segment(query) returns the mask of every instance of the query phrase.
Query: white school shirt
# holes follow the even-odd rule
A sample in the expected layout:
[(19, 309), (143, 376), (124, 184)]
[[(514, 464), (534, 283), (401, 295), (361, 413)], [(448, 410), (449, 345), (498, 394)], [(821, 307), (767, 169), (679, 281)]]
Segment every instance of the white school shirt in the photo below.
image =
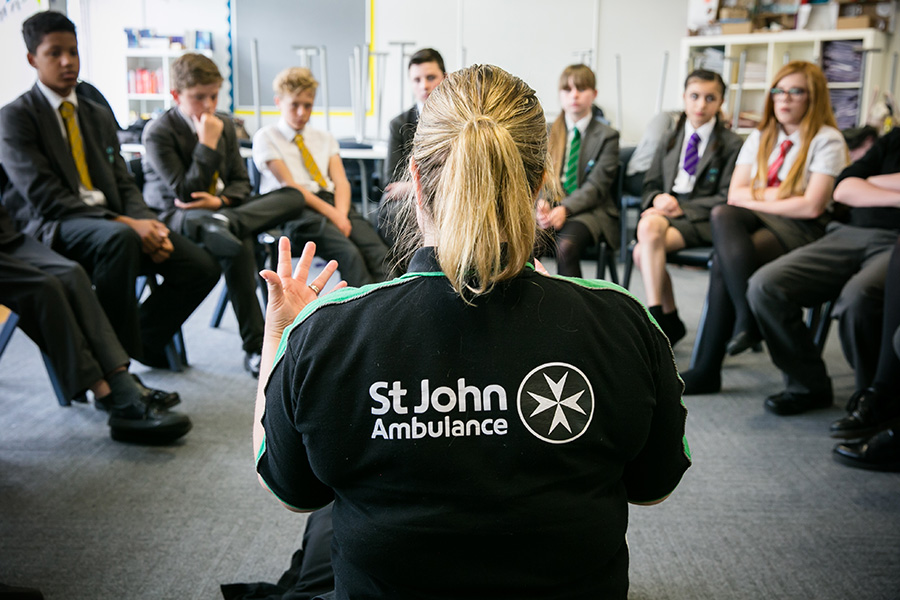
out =
[[(821, 173), (835, 177), (848, 165), (848, 155), (846, 143), (842, 134), (835, 128), (823, 124), (810, 143), (803, 178), (803, 190), (808, 183), (810, 173)], [(783, 181), (799, 154), (801, 142), (798, 130), (789, 136), (779, 127), (779, 134), (767, 164), (774, 162), (779, 155), (781, 142), (788, 139), (792, 141), (793, 145), (786, 155), (784, 162), (778, 173), (779, 179)], [(751, 164), (751, 182), (757, 173), (757, 156), (760, 140), (760, 131), (755, 129), (750, 134), (741, 149), (736, 162), (737, 165)]]
[(326, 182), (326, 191), (333, 193), (335, 186), (328, 173), (328, 168), (331, 157), (339, 154), (340, 148), (334, 137), (328, 132), (314, 129), (308, 126), (298, 133), (281, 118), (276, 125), (266, 126), (257, 131), (253, 138), (252, 151), (253, 160), (261, 174), (260, 185), (260, 193), (264, 194), (283, 187), (266, 164), (272, 160), (280, 159), (285, 163), (296, 183), (314, 193), (321, 191), (321, 187), (312, 179), (305, 166), (299, 149), (293, 140), (297, 133), (301, 134), (307, 147)]
[(698, 156), (698, 168), (699, 166), (699, 159), (703, 157), (717, 120), (714, 116), (711, 120), (696, 129), (692, 126), (689, 119), (685, 118), (683, 141), (679, 158), (678, 166), (678, 170), (672, 186), (672, 191), (679, 194), (688, 194), (692, 192), (696, 179), (696, 175), (690, 175), (683, 168), (687, 146), (691, 136), (696, 132), (701, 137), (697, 146)]
[[(59, 109), (63, 102), (67, 101), (73, 104), (75, 108), (75, 115), (79, 125), (79, 130), (84, 131), (84, 128), (79, 117), (78, 104), (77, 96), (74, 88), (70, 91), (69, 95), (65, 97), (61, 96), (51, 89), (38, 79), (37, 84), (38, 88), (54, 110), (64, 141), (68, 144), (68, 133), (63, 119)], [(89, 190), (81, 183), (79, 178), (79, 197), (87, 206), (107, 206), (106, 196), (101, 190), (97, 189)]]

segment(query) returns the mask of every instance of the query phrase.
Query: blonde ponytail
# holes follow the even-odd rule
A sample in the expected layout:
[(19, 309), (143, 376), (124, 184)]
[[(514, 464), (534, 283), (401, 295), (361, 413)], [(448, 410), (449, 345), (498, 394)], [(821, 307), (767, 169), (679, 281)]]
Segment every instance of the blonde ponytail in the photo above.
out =
[(411, 155), (419, 174), (422, 209), (433, 224), (436, 234), (437, 260), (456, 291), (466, 301), (488, 292), (499, 282), (513, 277), (523, 269), (533, 250), (536, 230), (534, 199), (545, 178), (548, 164), (546, 127), (542, 110), (534, 91), (519, 79), (494, 66), (477, 65), (449, 75), (429, 97), (419, 121)]

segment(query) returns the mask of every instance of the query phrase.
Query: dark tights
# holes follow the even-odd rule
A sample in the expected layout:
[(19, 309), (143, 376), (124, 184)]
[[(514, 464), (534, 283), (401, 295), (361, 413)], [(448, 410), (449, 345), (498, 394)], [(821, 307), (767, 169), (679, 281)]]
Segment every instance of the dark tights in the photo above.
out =
[(734, 334), (744, 330), (759, 338), (755, 322), (746, 299), (749, 278), (758, 268), (785, 253), (785, 249), (771, 231), (767, 229), (754, 211), (728, 205), (718, 205), (712, 210), (711, 221), (715, 256), (710, 274), (705, 323), (701, 334), (696, 341), (692, 368), (682, 374), (686, 387), (686, 393), (696, 393), (718, 391), (720, 384), (720, 372), (727, 343)]
[(882, 335), (879, 358), (873, 386), (889, 395), (894, 396), (900, 394), (900, 360), (894, 350), (893, 345), (894, 336), (900, 326), (900, 240), (898, 240), (891, 255), (886, 278)]
[(722, 267), (721, 272), (729, 298), (734, 307), (735, 321), (732, 334), (736, 334), (742, 331), (750, 331), (756, 338), (760, 337), (746, 298), (749, 278), (760, 267), (785, 253), (785, 249), (772, 232), (764, 224), (754, 211), (727, 205), (720, 205), (713, 209), (711, 219), (713, 243), (717, 257)]
[(583, 252), (594, 243), (593, 237), (587, 227), (582, 222), (567, 220), (563, 227), (557, 233), (557, 239), (558, 247), (556, 252), (558, 269), (558, 274), (573, 277), (581, 277), (580, 259)]

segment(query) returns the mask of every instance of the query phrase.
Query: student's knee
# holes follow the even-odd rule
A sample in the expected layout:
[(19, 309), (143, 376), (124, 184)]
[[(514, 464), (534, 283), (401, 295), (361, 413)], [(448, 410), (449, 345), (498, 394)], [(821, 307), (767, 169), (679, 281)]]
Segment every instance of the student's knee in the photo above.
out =
[(574, 239), (567, 237), (560, 237), (558, 240), (557, 261), (562, 262), (569, 262), (579, 260), (581, 251), (579, 244)]
[(142, 240), (139, 234), (133, 229), (127, 225), (120, 223), (113, 223), (108, 229), (108, 234), (102, 245), (102, 251), (108, 258), (122, 260), (139, 258), (143, 250)]
[(727, 220), (733, 212), (734, 207), (726, 204), (718, 204), (711, 209), (710, 220), (712, 227), (715, 227), (723, 221)]
[(759, 307), (769, 306), (783, 302), (787, 300), (787, 293), (784, 284), (784, 274), (777, 264), (769, 263), (756, 270), (750, 277), (746, 294), (747, 300), (755, 313)]
[(834, 304), (833, 315), (843, 321), (854, 323), (862, 323), (874, 318), (880, 320), (883, 311), (884, 299), (884, 287), (878, 283), (868, 281), (864, 281), (854, 278), (845, 285)]
[(658, 215), (646, 215), (639, 220), (636, 233), (639, 242), (653, 246), (663, 244), (665, 240), (665, 233), (669, 226), (668, 219)]

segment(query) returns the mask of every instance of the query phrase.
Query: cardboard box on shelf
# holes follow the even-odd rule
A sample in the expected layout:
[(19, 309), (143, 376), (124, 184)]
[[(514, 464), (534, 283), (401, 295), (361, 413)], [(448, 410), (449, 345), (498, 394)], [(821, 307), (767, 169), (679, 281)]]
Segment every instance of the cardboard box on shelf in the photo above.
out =
[(837, 21), (837, 30), (850, 29), (857, 29), (873, 27), (873, 18), (867, 15), (863, 15), (861, 16), (839, 17)]
[(749, 21), (733, 22), (727, 22), (721, 23), (721, 33), (726, 35), (753, 33), (753, 22)]
[(722, 21), (731, 20), (746, 20), (750, 18), (750, 9), (741, 7), (724, 7), (719, 9), (718, 19)]
[(897, 10), (897, 3), (893, 1), (881, 1), (877, 2), (858, 2), (841, 4), (839, 8), (839, 17), (850, 17), (867, 16), (871, 18), (871, 23), (870, 27), (874, 27), (881, 31), (893, 33), (895, 25), (895, 17)]

